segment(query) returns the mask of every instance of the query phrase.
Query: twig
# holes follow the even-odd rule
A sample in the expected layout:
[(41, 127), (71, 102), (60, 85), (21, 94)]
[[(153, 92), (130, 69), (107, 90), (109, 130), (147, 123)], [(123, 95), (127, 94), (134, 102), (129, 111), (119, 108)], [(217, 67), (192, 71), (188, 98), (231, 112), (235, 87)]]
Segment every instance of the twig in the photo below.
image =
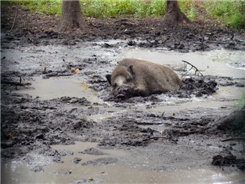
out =
[(134, 122), (138, 125), (161, 125), (163, 123), (159, 123), (147, 122)]
[(224, 142), (234, 140), (245, 140), (245, 137), (233, 137), (235, 138), (231, 138), (222, 140), (222, 142)]
[(157, 139), (161, 138), (165, 139), (169, 139), (173, 140), (171, 138), (163, 136), (153, 136), (155, 137), (150, 137), (150, 139)]
[(195, 66), (190, 63), (186, 61), (182, 60), (182, 62), (183, 62), (191, 66), (191, 68), (186, 72), (188, 73), (193, 67), (195, 70), (195, 75), (196, 75), (200, 76), (196, 73), (198, 73), (202, 76), (204, 75), (199, 71), (201, 70), (198, 70)]

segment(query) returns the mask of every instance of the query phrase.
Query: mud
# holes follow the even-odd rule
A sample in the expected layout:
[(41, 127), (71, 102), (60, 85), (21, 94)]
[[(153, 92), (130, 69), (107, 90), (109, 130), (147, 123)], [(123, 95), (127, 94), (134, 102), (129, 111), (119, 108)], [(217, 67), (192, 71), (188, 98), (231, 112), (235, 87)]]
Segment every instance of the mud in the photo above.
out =
[[(86, 19), (83, 33), (77, 31), (67, 34), (56, 32), (54, 26), (59, 19), (52, 17), (45, 17), (22, 10), (14, 6), (2, 5), (1, 62), (1, 147), (2, 183), (45, 183), (53, 181), (59, 183), (130, 183), (168, 182), (177, 183), (181, 181), (196, 183), (196, 174), (203, 175), (198, 182), (243, 182), (245, 165), (244, 150), (244, 111), (235, 112), (234, 105), (244, 92), (244, 58), (245, 42), (241, 32), (222, 27), (215, 27), (210, 23), (194, 22), (190, 27), (172, 28), (164, 27), (160, 19)], [(180, 90), (163, 94), (157, 94), (146, 97), (135, 97), (123, 99), (116, 99), (108, 93), (110, 87), (106, 80), (105, 75), (111, 72), (119, 60), (126, 57), (138, 57), (150, 61), (165, 64), (174, 69), (182, 79), (184, 84)], [(203, 76), (197, 76), (183, 64), (181, 60), (187, 60), (199, 69)], [(11, 30), (13, 15), (17, 9), (19, 17)], [(35, 22), (37, 17), (41, 21), (38, 26)], [(203, 31), (203, 27), (207, 30), (202, 41)], [(201, 50), (207, 52), (189, 52)], [(215, 174), (223, 176), (214, 178)], [(75, 74), (73, 69), (80, 71)], [(191, 176), (189, 181), (186, 175)], [(176, 35), (171, 34), (176, 30)], [(55, 30), (49, 30), (50, 26)]]

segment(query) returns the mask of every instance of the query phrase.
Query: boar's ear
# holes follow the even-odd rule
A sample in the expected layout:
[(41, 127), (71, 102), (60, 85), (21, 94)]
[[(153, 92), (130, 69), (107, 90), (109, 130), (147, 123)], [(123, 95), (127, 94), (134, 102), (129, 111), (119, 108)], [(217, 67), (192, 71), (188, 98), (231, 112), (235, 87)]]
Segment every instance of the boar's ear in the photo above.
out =
[(106, 74), (106, 78), (109, 84), (111, 85), (111, 75), (108, 74), (107, 76)]
[(128, 70), (132, 75), (133, 77), (135, 74), (135, 73), (133, 69), (133, 65), (130, 65), (128, 69)]

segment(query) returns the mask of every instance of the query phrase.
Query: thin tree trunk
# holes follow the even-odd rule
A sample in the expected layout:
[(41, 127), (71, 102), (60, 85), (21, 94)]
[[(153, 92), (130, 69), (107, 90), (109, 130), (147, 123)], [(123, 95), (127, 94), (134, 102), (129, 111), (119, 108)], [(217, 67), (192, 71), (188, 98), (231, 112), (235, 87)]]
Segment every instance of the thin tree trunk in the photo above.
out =
[(83, 27), (82, 26), (82, 18), (81, 14), (80, 1), (78, 0), (63, 0), (62, 5), (62, 16), (61, 18), (59, 27), (60, 31), (68, 31), (74, 29)]
[(178, 2), (177, 0), (166, 0), (166, 13), (164, 19), (165, 23), (172, 25), (178, 25), (180, 23), (189, 23), (191, 22), (189, 18), (182, 12), (181, 11), (179, 7)]

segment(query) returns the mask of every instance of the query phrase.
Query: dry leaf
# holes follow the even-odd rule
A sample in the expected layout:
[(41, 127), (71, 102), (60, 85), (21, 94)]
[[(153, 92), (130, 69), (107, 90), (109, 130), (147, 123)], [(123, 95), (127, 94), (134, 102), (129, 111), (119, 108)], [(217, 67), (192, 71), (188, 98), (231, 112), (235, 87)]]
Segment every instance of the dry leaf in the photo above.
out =
[(72, 69), (71, 72), (77, 74), (75, 73), (80, 73), (80, 70), (78, 69)]
[(80, 73), (80, 71), (81, 70), (77, 69), (76, 68), (75, 73)]

